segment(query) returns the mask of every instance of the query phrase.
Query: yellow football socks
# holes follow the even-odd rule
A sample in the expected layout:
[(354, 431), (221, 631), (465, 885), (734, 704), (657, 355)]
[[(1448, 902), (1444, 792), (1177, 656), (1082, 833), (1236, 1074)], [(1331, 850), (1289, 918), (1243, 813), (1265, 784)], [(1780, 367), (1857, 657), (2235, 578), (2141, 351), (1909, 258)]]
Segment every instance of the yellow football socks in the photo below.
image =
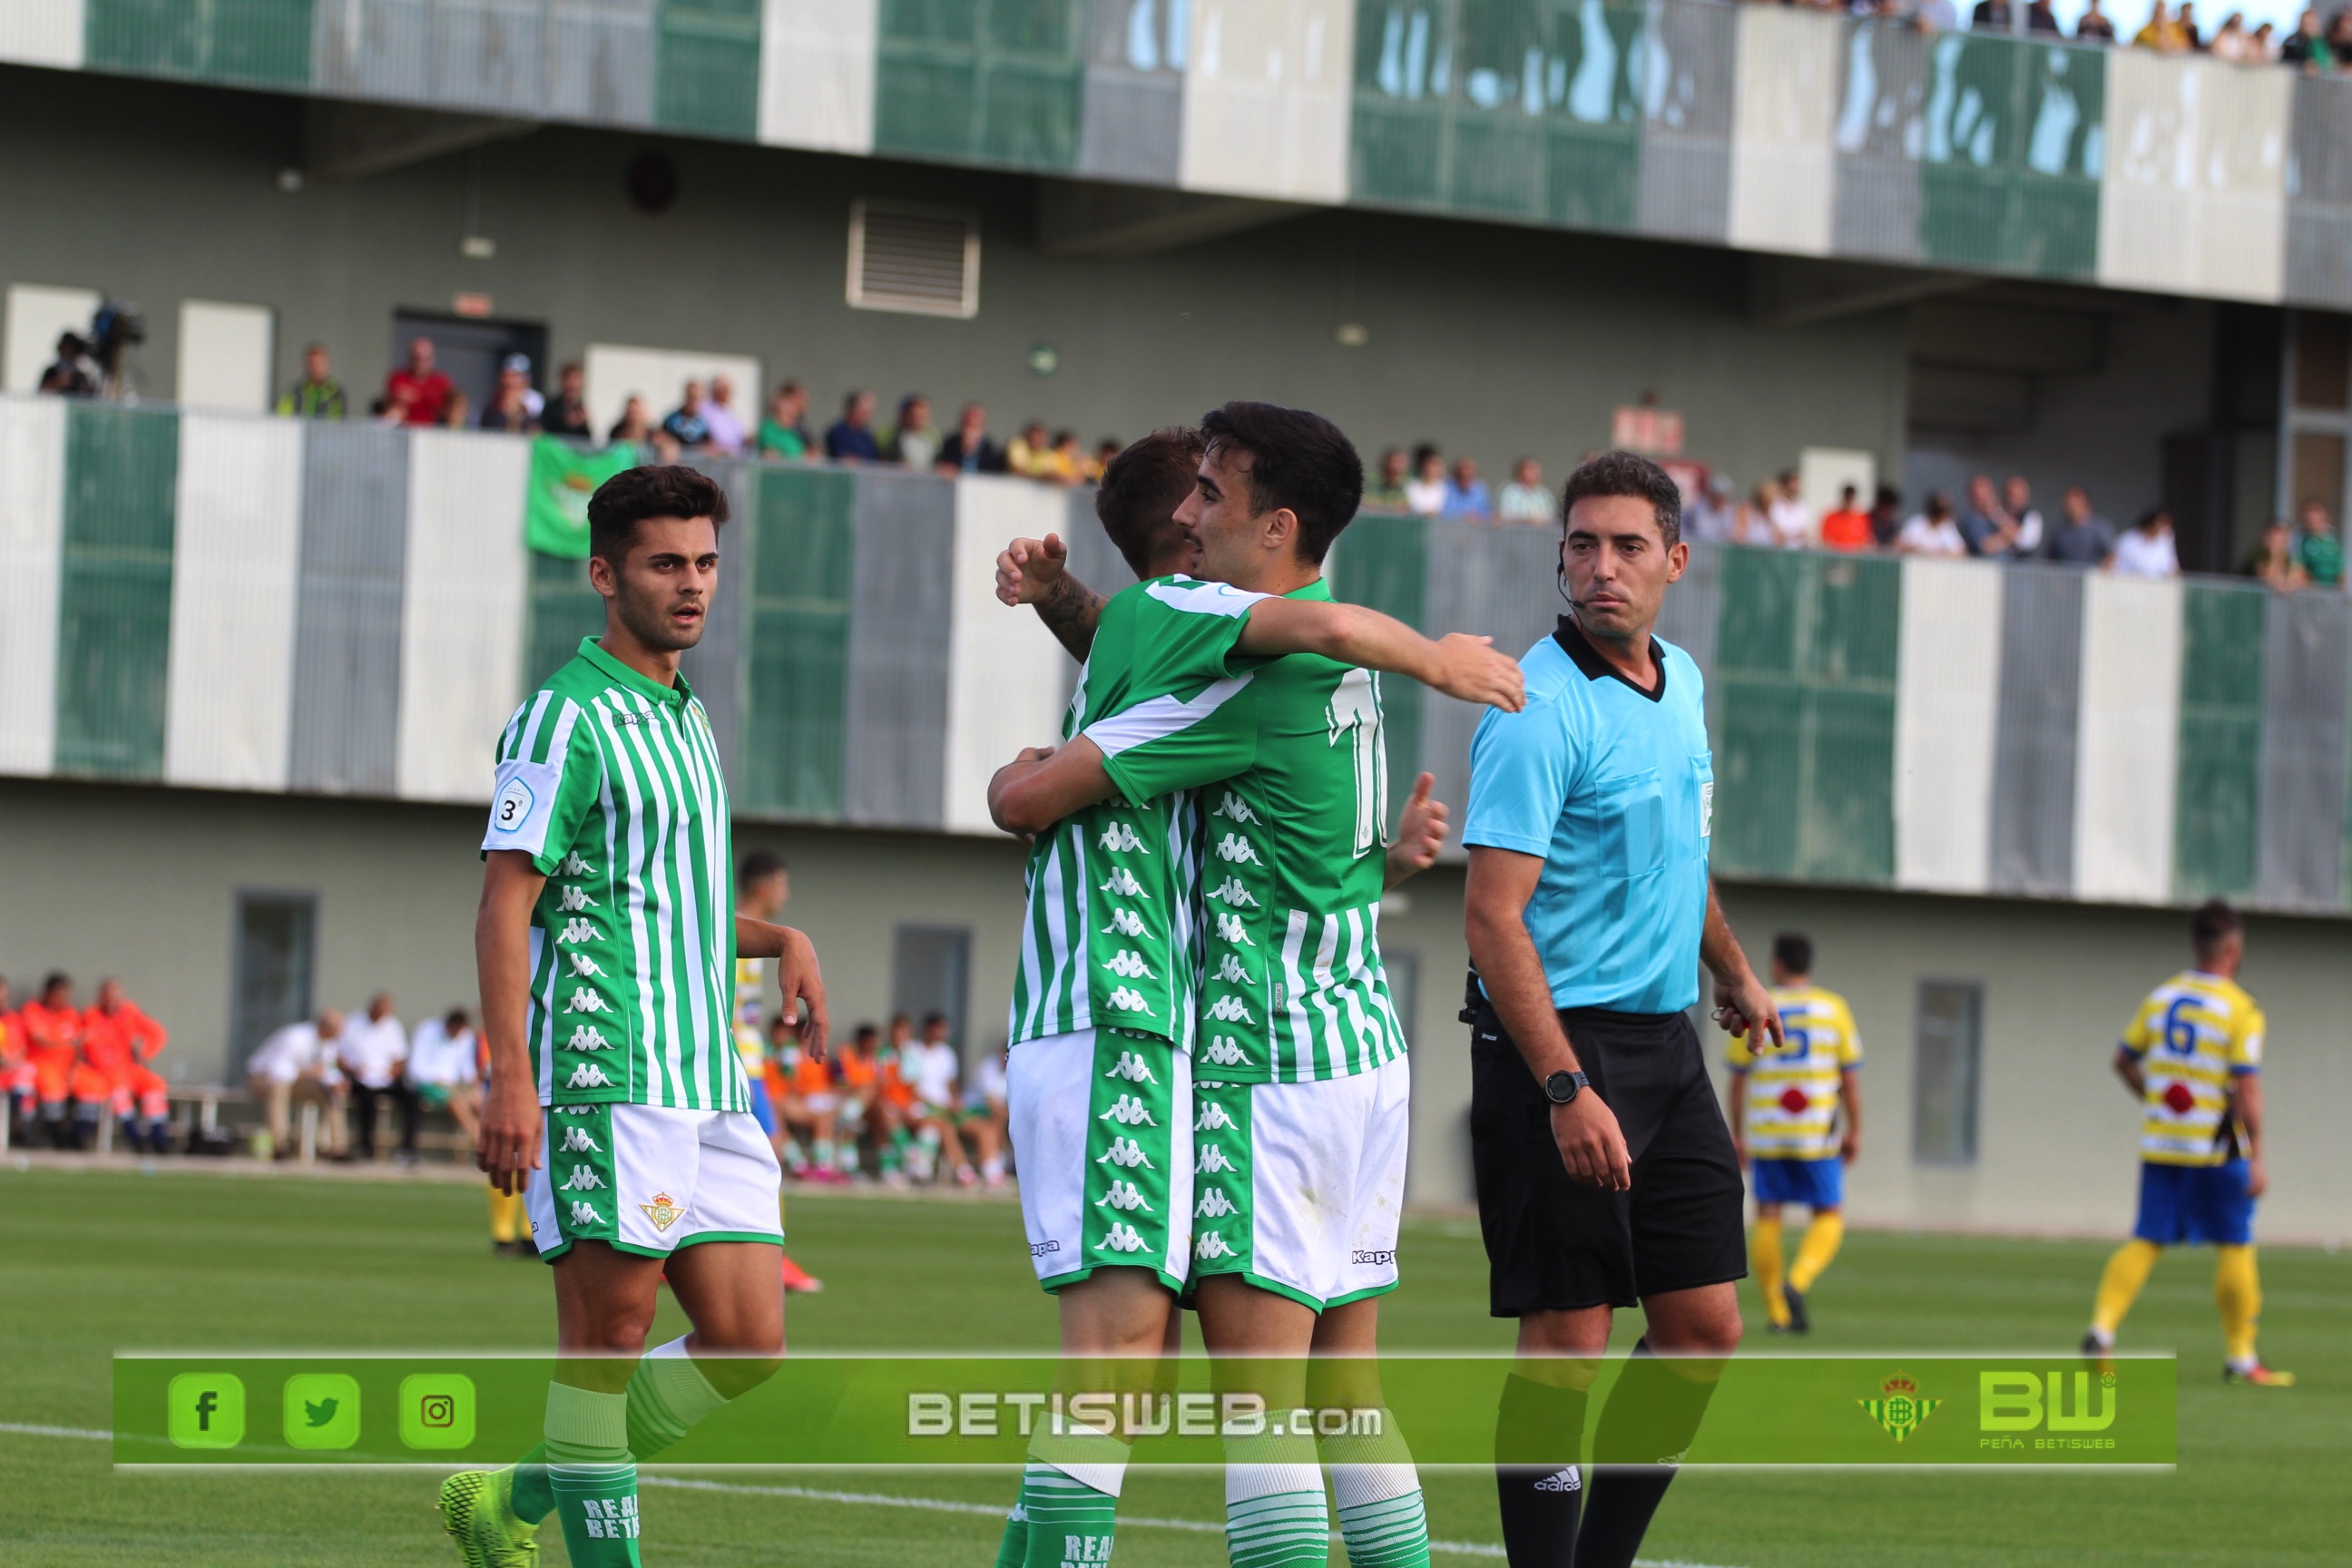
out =
[(1816, 1214), (1810, 1223), (1788, 1278), (1788, 1285), (1801, 1293), (1809, 1292), (1817, 1279), (1832, 1262), (1841, 1245), (1844, 1227), (1841, 1213)]
[(521, 1242), (527, 1235), (524, 1218), (524, 1201), (520, 1194), (503, 1194), (494, 1187), (487, 1188), (491, 1237), (496, 1243)]
[(1782, 1221), (1777, 1217), (1758, 1217), (1751, 1237), (1751, 1262), (1770, 1324), (1784, 1328), (1790, 1322), (1790, 1314), (1782, 1289), (1785, 1277)]
[(2098, 1289), (2092, 1322), (2094, 1331), (2103, 1342), (2109, 1342), (2146, 1283), (2161, 1251), (2155, 1243), (2135, 1238), (2117, 1250), (2106, 1264)]
[(2261, 1298), (2254, 1247), (2251, 1245), (2225, 1245), (2219, 1247), (2214, 1286), (2215, 1299), (2222, 1321), (2228, 1364), (2242, 1371), (2256, 1363), (2255, 1341)]

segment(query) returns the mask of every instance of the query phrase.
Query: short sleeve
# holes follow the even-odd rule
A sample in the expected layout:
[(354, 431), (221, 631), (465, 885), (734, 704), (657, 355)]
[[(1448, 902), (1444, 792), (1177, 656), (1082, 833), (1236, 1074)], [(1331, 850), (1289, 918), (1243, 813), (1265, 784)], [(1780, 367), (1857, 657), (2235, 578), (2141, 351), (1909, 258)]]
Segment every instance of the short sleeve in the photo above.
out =
[(1137, 631), (1132, 680), (1155, 690), (1182, 689), (1245, 672), (1269, 661), (1264, 657), (1242, 654), (1237, 647), (1253, 606), (1270, 596), (1225, 584), (1180, 578), (1145, 584), (1134, 605)]
[(1546, 702), (1514, 714), (1490, 709), (1478, 724), (1472, 742), (1470, 785), (1462, 841), (1465, 846), (1492, 847), (1538, 857), (1549, 855), (1554, 831), (1584, 760), (1585, 749), (1559, 704)]
[(542, 692), (519, 712), (502, 738), (489, 821), (481, 850), (519, 850), (530, 855), (539, 871), (551, 873), (569, 851), (602, 785), (602, 762), (578, 704)]
[(1255, 763), (1257, 726), (1251, 676), (1240, 675), (1215, 680), (1189, 698), (1168, 695), (1149, 699), (1118, 713), (1103, 716), (1083, 732), (1103, 752), (1105, 770), (1124, 798), (1141, 803), (1177, 790), (1197, 787), (1245, 772)]
[(2154, 1019), (2157, 1014), (2153, 998), (2143, 1004), (2136, 1013), (2121, 1041), (2122, 1049), (2135, 1058), (2145, 1056), (2156, 1040)]
[(1727, 1053), (1727, 1065), (1732, 1073), (1744, 1073), (1751, 1068), (1754, 1062), (1754, 1055), (1750, 1047), (1748, 1037), (1745, 1035), (1735, 1035), (1730, 1037)]
[(2266, 1019), (2260, 1007), (2249, 1003), (2240, 1013), (2231, 1046), (2230, 1068), (2233, 1076), (2252, 1075), (2259, 1071), (2265, 1041)]
[(1838, 1013), (1840, 1037), (1838, 1059), (1842, 1067), (1852, 1068), (1861, 1065), (1864, 1054), (1857, 1029), (1850, 1007), (1841, 1005)]

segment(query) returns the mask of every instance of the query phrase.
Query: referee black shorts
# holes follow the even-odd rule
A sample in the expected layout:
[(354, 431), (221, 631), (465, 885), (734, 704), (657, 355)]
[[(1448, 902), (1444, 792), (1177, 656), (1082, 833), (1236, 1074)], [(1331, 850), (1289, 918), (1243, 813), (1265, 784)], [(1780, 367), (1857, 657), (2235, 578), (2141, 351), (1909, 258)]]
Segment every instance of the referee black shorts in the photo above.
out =
[(1559, 1016), (1591, 1087), (1617, 1117), (1632, 1159), (1631, 1191), (1610, 1192), (1575, 1183), (1566, 1173), (1550, 1127), (1550, 1104), (1494, 1011), (1481, 1004), (1473, 1022), (1472, 1143), (1481, 1227), (1490, 1263), (1490, 1310), (1497, 1317), (1599, 1306), (1631, 1308), (1643, 1297), (1738, 1279), (1746, 1275), (1742, 1173), (1696, 1035), (1685, 1014), (1643, 1015), (1596, 1009), (1564, 1010)]

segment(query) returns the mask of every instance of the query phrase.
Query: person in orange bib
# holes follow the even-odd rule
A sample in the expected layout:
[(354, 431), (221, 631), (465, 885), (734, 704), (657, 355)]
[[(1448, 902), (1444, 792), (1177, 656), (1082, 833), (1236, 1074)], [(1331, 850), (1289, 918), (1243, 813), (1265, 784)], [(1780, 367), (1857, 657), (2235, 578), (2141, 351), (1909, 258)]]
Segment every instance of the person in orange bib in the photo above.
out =
[(6, 1095), (5, 1112), (12, 1139), (21, 1138), (33, 1115), (36, 1101), (33, 1074), (26, 1054), (26, 1039), (21, 1017), (14, 1005), (11, 991), (5, 978), (0, 978), (0, 1093)]
[(80, 1064), (76, 1068), (73, 1094), (79, 1116), (78, 1142), (94, 1126), (102, 1106), (117, 1118), (129, 1146), (160, 1154), (169, 1152), (167, 1081), (150, 1066), (168, 1040), (164, 1028), (126, 996), (119, 982), (110, 977), (101, 981), (94, 1005), (84, 1011)]
[(68, 1110), (83, 1027), (81, 1010), (73, 1005), (71, 977), (60, 972), (46, 976), (39, 999), (26, 1002), (19, 1012), (25, 1037), (25, 1068), (28, 1071), (39, 1121), (53, 1148), (79, 1147)]

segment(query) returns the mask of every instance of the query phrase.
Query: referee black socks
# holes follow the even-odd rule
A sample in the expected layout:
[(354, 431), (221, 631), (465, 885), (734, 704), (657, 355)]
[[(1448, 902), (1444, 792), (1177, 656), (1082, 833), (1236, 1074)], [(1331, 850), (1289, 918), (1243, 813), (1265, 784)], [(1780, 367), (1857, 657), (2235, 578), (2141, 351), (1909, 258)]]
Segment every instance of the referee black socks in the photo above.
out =
[(1496, 1430), (1496, 1483), (1504, 1541), (1509, 1568), (1572, 1568), (1575, 1564), (1583, 1477), (1578, 1464), (1588, 1403), (1587, 1392), (1538, 1382), (1515, 1374), (1507, 1378), (1498, 1407)]
[[(1692, 1363), (1690, 1369), (1708, 1371), (1706, 1382), (1693, 1381), (1651, 1352), (1644, 1338), (1637, 1345), (1603, 1408), (1595, 1437), (1594, 1455), (1617, 1459), (1637, 1456), (1650, 1462), (1596, 1464), (1591, 1471), (1591, 1494), (1577, 1545), (1574, 1568), (1631, 1568), (1645, 1532), (1696, 1432), (1714, 1391), (1717, 1363)], [(1512, 1568), (1521, 1568), (1515, 1553)]]

